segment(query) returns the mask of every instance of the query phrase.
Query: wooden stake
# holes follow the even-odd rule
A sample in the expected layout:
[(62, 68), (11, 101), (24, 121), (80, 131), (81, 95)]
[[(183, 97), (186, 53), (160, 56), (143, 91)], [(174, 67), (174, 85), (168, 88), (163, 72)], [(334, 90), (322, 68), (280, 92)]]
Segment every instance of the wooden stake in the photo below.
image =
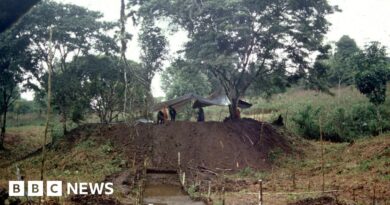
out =
[(295, 169), (293, 169), (292, 178), (292, 187), (294, 191), (296, 188), (296, 176)]
[(271, 172), (271, 177), (272, 183), (273, 191), (276, 191), (275, 177), (274, 174), (274, 168), (272, 165)]
[(320, 113), (319, 120), (320, 135), (321, 151), (321, 163), (322, 179), (322, 192), (326, 191), (325, 190), (325, 184), (324, 177), (325, 179), (324, 174), (325, 176), (324, 171), (324, 150), (323, 139), (322, 126), (321, 115)]
[(186, 175), (184, 171), (183, 173), (182, 182), (182, 186), (185, 187), (185, 183)]
[(263, 189), (262, 185), (263, 187), (262, 180), (259, 180), (259, 185), (258, 200), (258, 204), (261, 205), (263, 204)]
[(211, 191), (211, 179), (208, 183), (208, 192), (207, 197), (210, 201)]
[(178, 166), (180, 169), (181, 163), (181, 158), (180, 160), (181, 156), (180, 158), (180, 152), (178, 152)]
[(223, 184), (222, 191), (222, 205), (225, 205), (225, 188)]
[(372, 204), (375, 205), (376, 205), (376, 186), (374, 183), (373, 188), (373, 196), (372, 201), (373, 199)]
[(258, 143), (261, 147), (261, 143), (263, 132), (263, 127), (264, 123), (262, 121), (260, 132), (259, 143)]

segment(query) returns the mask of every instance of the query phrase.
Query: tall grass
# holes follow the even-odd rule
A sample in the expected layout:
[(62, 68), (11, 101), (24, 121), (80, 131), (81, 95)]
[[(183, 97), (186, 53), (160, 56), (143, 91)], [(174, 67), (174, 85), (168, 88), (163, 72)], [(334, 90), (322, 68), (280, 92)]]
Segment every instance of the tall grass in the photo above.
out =
[(323, 128), (323, 133), (326, 139), (334, 141), (349, 141), (364, 136), (377, 135), (381, 130), (385, 131), (390, 130), (390, 102), (388, 98), (379, 108), (381, 116), (381, 121), (378, 121), (377, 108), (368, 101), (368, 99), (352, 86), (343, 87), (339, 92), (337, 89), (330, 89), (335, 94), (334, 96), (324, 93), (298, 88), (292, 88), (285, 93), (273, 96), (271, 99), (255, 98), (249, 100), (255, 105), (249, 109), (244, 111), (245, 114), (251, 116), (261, 113), (268, 114), (267, 121), (274, 121), (280, 114), (283, 118), (287, 128), (291, 131), (306, 138), (315, 139), (319, 138), (319, 133), (320, 121)]

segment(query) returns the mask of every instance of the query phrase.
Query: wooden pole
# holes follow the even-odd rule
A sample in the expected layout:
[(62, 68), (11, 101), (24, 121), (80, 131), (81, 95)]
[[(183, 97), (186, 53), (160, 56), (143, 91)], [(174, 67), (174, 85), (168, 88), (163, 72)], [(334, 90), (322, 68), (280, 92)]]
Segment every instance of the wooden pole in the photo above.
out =
[(210, 201), (211, 191), (211, 181), (212, 180), (208, 181), (208, 192), (207, 197)]
[(178, 166), (179, 178), (180, 178), (182, 174), (181, 165), (181, 154), (182, 153), (178, 152)]
[(271, 172), (271, 177), (272, 183), (273, 191), (276, 191), (275, 177), (274, 174), (274, 168), (272, 165)]
[(376, 186), (374, 183), (373, 187), (373, 191), (372, 204), (375, 205), (376, 205)]
[(261, 126), (259, 139), (259, 143), (257, 143), (261, 146), (262, 137), (263, 133), (263, 128), (264, 122), (261, 122)]
[(263, 205), (263, 185), (262, 180), (259, 180), (259, 186), (258, 199), (258, 203), (259, 205)]
[(182, 181), (182, 186), (185, 187), (185, 184), (186, 180), (185, 182), (186, 176), (185, 172), (183, 172)]
[(180, 169), (181, 165), (181, 160), (180, 157), (181, 159), (180, 153), (179, 151), (178, 154), (178, 166)]
[(325, 182), (324, 177), (325, 179), (324, 174), (325, 176), (324, 171), (324, 146), (323, 139), (322, 126), (321, 115), (320, 113), (319, 120), (320, 135), (321, 151), (321, 163), (322, 179), (322, 192), (326, 191), (325, 190)]
[(225, 205), (225, 188), (223, 184), (222, 191), (222, 205)]
[(292, 177), (292, 187), (294, 191), (296, 188), (296, 177), (295, 168), (293, 168)]

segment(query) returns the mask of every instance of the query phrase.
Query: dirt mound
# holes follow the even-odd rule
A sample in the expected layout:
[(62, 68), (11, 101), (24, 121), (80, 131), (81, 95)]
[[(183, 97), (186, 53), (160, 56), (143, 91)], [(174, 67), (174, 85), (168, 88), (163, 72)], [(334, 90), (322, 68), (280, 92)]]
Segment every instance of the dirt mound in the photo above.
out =
[(204, 122), (200, 123), (186, 122), (177, 122), (153, 127), (153, 165), (160, 168), (171, 169), (177, 167), (178, 152), (180, 152), (182, 164), (189, 168), (197, 168), (201, 167), (212, 170), (233, 169), (242, 169), (246, 167), (259, 168), (268, 168), (270, 163), (268, 159), (271, 152), (276, 150), (282, 152), (290, 152), (291, 149), (286, 139), (282, 136), (269, 124), (246, 119), (232, 122)]
[(189, 169), (202, 169), (207, 171), (236, 170), (240, 170), (246, 167), (251, 167), (257, 169), (268, 169), (272, 163), (270, 155), (288, 153), (292, 153), (291, 144), (286, 137), (270, 124), (256, 121), (251, 119), (243, 119), (238, 121), (218, 122), (171, 122), (163, 125), (147, 124), (139, 124), (135, 126), (130, 126), (126, 124), (112, 124), (106, 125), (98, 124), (82, 126), (71, 132), (68, 136), (68, 144), (59, 147), (69, 147), (69, 144), (77, 144), (84, 140), (91, 138), (95, 141), (105, 141), (109, 140), (113, 143), (114, 147), (121, 149), (129, 159), (129, 163), (143, 163), (144, 159), (148, 158), (150, 168), (165, 170), (176, 170), (178, 167), (178, 154), (180, 151), (181, 165)]
[(291, 144), (286, 137), (270, 124), (260, 122), (250, 119), (243, 119), (238, 121), (218, 122), (171, 122), (163, 125), (147, 124), (139, 124), (135, 126), (130, 126), (126, 124), (95, 124), (82, 126), (74, 130), (66, 136), (68, 140), (56, 145), (57, 149), (67, 149), (88, 139), (92, 139), (96, 142), (106, 143), (107, 140), (112, 142), (114, 148), (124, 153), (127, 158), (129, 164), (143, 164), (146, 158), (149, 164), (147, 168), (161, 170), (176, 170), (178, 167), (178, 154), (180, 151), (181, 165), (183, 169), (192, 170), (203, 170), (210, 173), (221, 171), (231, 171), (240, 170), (247, 167), (263, 170), (269, 168), (272, 162), (271, 155), (279, 154), (292, 153)]
[(340, 202), (333, 198), (328, 196), (322, 196), (324, 197), (314, 198), (309, 198), (298, 201), (299, 202), (290, 203), (287, 205), (345, 205), (345, 203)]

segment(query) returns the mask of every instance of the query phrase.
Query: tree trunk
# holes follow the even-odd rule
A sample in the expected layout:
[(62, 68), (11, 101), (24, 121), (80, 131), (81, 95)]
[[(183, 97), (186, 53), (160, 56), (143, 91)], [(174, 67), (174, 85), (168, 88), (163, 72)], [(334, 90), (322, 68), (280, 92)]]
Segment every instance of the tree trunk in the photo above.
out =
[(62, 115), (63, 120), (62, 118), (63, 123), (62, 121), (63, 127), (63, 133), (64, 135), (67, 134), (67, 123), (66, 125), (67, 121), (67, 116), (64, 112)]
[(3, 115), (2, 124), (0, 138), (0, 150), (4, 150), (4, 142), (6, 130), (6, 120), (8, 108), (9, 107), (5, 105), (3, 111)]
[(17, 111), (16, 116), (16, 125), (18, 128), (19, 124), (19, 113)]
[[(50, 42), (49, 46), (48, 63), (47, 61), (48, 69), (48, 81), (47, 102), (46, 122), (45, 126), (44, 135), (42, 146), (42, 158), (41, 163), (40, 178), (42, 182), (44, 180), (45, 170), (46, 150), (47, 139), (49, 126), (50, 120), (51, 103), (52, 85), (52, 63), (53, 58), (52, 41), (52, 28), (50, 28), (49, 33), (49, 42)], [(39, 198), (39, 205), (41, 204), (41, 198)]]
[(379, 134), (382, 134), (383, 132), (382, 122), (382, 118), (380, 112), (379, 105), (376, 105), (377, 118), (379, 126)]
[(337, 95), (338, 100), (338, 104), (340, 105), (341, 93), (341, 79), (339, 79), (338, 82), (338, 97)]
[(230, 99), (231, 101), (231, 105), (229, 105), (229, 107), (230, 119), (235, 120), (235, 119), (239, 119), (239, 116), (237, 111), (238, 107), (238, 98), (234, 98)]
[[(125, 0), (121, 0), (120, 15), (120, 25), (121, 47), (121, 57), (124, 63), (124, 65), (126, 65), (127, 61), (126, 56), (127, 43), (125, 37), (126, 33), (126, 29), (125, 25), (126, 25), (125, 5)], [(128, 66), (124, 66), (124, 73), (123, 73), (125, 84), (124, 96), (123, 109), (123, 117), (126, 122), (127, 119), (126, 115), (127, 99), (128, 86), (127, 77), (127, 70), (126, 72), (127, 67)]]

